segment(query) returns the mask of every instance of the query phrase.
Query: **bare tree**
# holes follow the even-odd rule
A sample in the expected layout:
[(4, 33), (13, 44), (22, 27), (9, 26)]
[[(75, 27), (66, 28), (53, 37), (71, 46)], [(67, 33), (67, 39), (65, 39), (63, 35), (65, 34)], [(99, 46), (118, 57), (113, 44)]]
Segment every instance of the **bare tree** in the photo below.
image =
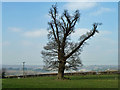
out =
[[(70, 15), (68, 12), (68, 10), (64, 10), (63, 14), (60, 17), (58, 14), (57, 7), (56, 5), (52, 5), (52, 8), (50, 8), (49, 14), (51, 17), (51, 21), (49, 22), (48, 23), (49, 26), (48, 31), (49, 32), (48, 37), (49, 42), (47, 44), (44, 48), (44, 50), (40, 53), (42, 53), (45, 64), (45, 68), (49, 68), (54, 69), (58, 68), (58, 79), (64, 79), (64, 72), (65, 68), (66, 70), (70, 69), (77, 70), (77, 67), (80, 67), (82, 64), (79, 55), (81, 54), (82, 48), (85, 44), (87, 40), (93, 36), (97, 31), (98, 34), (97, 26), (102, 24), (100, 23), (94, 23), (93, 25), (93, 29), (88, 32), (80, 37), (76, 43), (71, 40), (71, 34), (75, 32), (75, 26), (78, 21), (79, 21), (80, 17), (80, 15), (79, 10), (76, 10), (73, 15)], [(67, 66), (66, 64), (67, 62)]]

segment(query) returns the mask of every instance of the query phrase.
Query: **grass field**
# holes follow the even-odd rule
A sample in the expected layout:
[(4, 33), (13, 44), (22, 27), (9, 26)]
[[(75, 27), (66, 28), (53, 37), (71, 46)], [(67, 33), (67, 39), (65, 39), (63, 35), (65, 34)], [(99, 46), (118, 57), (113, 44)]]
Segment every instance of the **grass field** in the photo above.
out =
[(2, 82), (2, 88), (118, 88), (118, 75), (87, 75), (83, 76), (65, 76), (68, 77), (72, 80), (56, 80), (56, 77), (55, 76), (51, 76), (47, 77), (48, 76), (40, 77), (24, 78), (19, 79), (15, 78), (9, 79), (3, 79)]

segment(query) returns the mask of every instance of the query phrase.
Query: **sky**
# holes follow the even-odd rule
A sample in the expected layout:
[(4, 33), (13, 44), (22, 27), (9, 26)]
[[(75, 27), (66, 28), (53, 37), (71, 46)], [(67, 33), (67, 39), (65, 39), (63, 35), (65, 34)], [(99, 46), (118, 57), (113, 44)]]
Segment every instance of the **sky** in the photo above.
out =
[[(51, 19), (48, 14), (49, 10), (54, 3), (55, 5), (55, 2), (19, 2), (3, 2), (2, 5), (2, 45), (2, 57), (2, 64), (7, 65), (18, 65), (22, 64), (23, 61), (25, 61), (27, 65), (43, 65), (43, 60), (41, 57), (41, 51), (48, 41), (47, 36), (48, 21)], [(92, 24), (95, 22), (100, 22), (104, 24), (100, 26), (98, 26), (99, 33), (97, 34), (89, 40), (87, 41), (88, 45), (85, 45), (85, 46), (81, 55), (80, 55), (83, 65), (117, 65), (118, 63), (118, 3), (116, 2), (91, 2), (87, 3), (83, 2), (76, 3), (72, 2), (59, 2), (57, 3), (58, 7), (58, 11), (60, 15), (61, 15), (64, 10), (65, 9), (66, 9), (72, 14), (76, 9), (80, 10), (80, 22), (76, 24), (75, 33), (71, 35), (73, 41), (77, 42), (78, 38), (83, 34), (92, 29)]]

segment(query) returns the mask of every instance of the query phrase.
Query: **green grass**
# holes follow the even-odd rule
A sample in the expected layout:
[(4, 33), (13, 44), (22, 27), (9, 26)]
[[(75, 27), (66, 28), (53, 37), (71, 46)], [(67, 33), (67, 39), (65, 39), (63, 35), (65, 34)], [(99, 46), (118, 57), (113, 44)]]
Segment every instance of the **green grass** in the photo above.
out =
[(83, 76), (65, 76), (68, 77), (72, 80), (56, 80), (56, 77), (54, 76), (46, 77), (48, 76), (42, 77), (38, 77), (26, 78), (16, 79), (18, 78), (8, 79), (3, 79), (2, 82), (2, 88), (118, 88), (118, 75), (87, 75)]

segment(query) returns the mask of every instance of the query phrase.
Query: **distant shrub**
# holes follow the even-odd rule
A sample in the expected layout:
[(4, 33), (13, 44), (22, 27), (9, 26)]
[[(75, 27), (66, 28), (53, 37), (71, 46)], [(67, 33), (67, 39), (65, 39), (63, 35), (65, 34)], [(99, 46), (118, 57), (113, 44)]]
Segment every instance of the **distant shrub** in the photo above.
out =
[(2, 68), (2, 78), (5, 78), (6, 74), (6, 69), (4, 68)]

